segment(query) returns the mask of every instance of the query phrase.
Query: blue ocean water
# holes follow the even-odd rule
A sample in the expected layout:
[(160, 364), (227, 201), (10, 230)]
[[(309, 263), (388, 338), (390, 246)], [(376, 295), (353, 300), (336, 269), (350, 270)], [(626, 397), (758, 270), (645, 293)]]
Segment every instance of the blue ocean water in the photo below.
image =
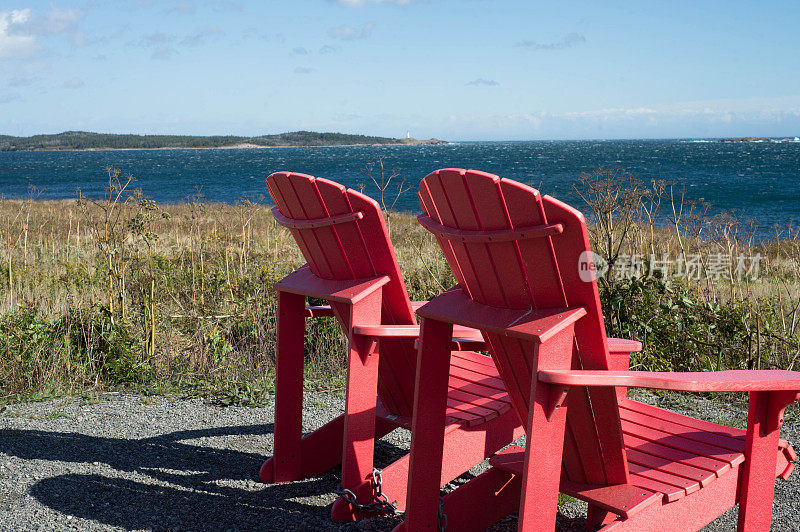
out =
[[(379, 147), (388, 167), (400, 170), (400, 177), (414, 188), (399, 199), (396, 209), (417, 212), (416, 185), (426, 175), (437, 168), (458, 167), (479, 169), (528, 183), (551, 195), (581, 208), (581, 202), (572, 189), (582, 173), (599, 168), (623, 168), (646, 182), (661, 178), (685, 187), (687, 198), (710, 201), (713, 211), (736, 210), (758, 221), (764, 235), (775, 224), (785, 225), (800, 218), (800, 142), (731, 143), (683, 140), (472, 142), (437, 145)], [(273, 171), (290, 170), (330, 178), (354, 188), (370, 182), (363, 172), (365, 163), (376, 160), (378, 147), (372, 146), (351, 147), (283, 148), (224, 150), (145, 150), (78, 152), (0, 152), (0, 195), (7, 198), (27, 198), (30, 184), (41, 189), (40, 199), (75, 198), (78, 189), (88, 197), (103, 197), (107, 181), (104, 170), (108, 164), (134, 176), (144, 195), (159, 202), (181, 202), (200, 192), (207, 201), (236, 203), (244, 196), (270, 204), (263, 179)], [(375, 194), (375, 189), (367, 186), (364, 192)]]

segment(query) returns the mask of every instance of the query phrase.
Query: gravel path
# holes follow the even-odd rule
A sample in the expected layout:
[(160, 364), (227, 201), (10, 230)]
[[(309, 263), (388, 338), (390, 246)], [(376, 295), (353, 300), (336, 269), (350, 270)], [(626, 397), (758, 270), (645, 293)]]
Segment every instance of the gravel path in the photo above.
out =
[[(287, 484), (263, 485), (256, 478), (264, 456), (271, 455), (273, 407), (217, 407), (204, 401), (134, 395), (105, 395), (98, 401), (67, 399), (6, 406), (0, 413), (0, 530), (387, 530), (399, 521), (395, 518), (379, 518), (346, 525), (335, 525), (327, 518), (339, 477), (336, 469), (319, 478)], [(795, 474), (790, 482), (777, 482), (773, 530), (800, 530), (800, 519), (796, 516), (800, 503), (800, 474)], [(746, 418), (742, 409), (700, 399), (682, 400), (667, 398), (671, 408), (742, 426)], [(342, 399), (321, 393), (309, 393), (306, 398), (304, 428), (309, 431), (321, 425), (342, 411)], [(408, 434), (397, 430), (378, 443), (377, 460), (386, 464), (408, 447)], [(570, 503), (561, 506), (558, 530), (583, 530), (582, 504)], [(792, 414), (781, 433), (800, 448), (800, 420)], [(706, 530), (735, 530), (735, 509), (715, 522)], [(516, 520), (512, 517), (491, 528), (495, 531), (516, 530)], [(665, 401), (653, 396), (648, 401)]]

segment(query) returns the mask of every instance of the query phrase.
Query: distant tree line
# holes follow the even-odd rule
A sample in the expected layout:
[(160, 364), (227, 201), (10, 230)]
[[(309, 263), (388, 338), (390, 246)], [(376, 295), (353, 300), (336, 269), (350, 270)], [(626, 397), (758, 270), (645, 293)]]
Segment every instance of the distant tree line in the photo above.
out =
[(70, 131), (57, 134), (36, 135), (28, 137), (19, 137), (0, 135), (0, 151), (59, 150), (104, 149), (196, 148), (214, 148), (234, 146), (240, 144), (251, 144), (268, 147), (285, 146), (326, 146), (368, 144), (402, 144), (403, 140), (392, 138), (336, 133), (324, 133), (301, 131), (252, 137), (234, 136), (202, 136), (109, 134), (75, 131)]

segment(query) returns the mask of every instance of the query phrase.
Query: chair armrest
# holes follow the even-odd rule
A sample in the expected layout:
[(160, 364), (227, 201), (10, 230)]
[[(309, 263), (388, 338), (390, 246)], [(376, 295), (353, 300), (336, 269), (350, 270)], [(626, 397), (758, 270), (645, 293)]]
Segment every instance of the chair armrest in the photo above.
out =
[(275, 284), (275, 288), (280, 291), (292, 293), (309, 297), (315, 297), (338, 303), (352, 304), (356, 303), (382, 287), (390, 281), (388, 276), (378, 276), (369, 278), (350, 280), (332, 280), (319, 278), (311, 272), (310, 268), (306, 265), (291, 273)]
[[(370, 325), (366, 326), (353, 326), (353, 333), (364, 336), (383, 337), (416, 338), (420, 335), (420, 325)], [(462, 326), (454, 326), (453, 333), (453, 337), (466, 341), (484, 342), (480, 330)]]
[[(378, 325), (376, 326), (353, 326), (353, 333), (357, 335), (366, 336), (373, 338), (411, 338), (418, 339), (420, 332), (420, 325)], [(451, 343), (451, 350), (456, 351), (467, 350), (479, 351), (487, 349), (485, 343), (479, 330), (461, 326), (455, 326), (453, 330), (453, 337)], [(415, 348), (419, 347), (415, 341)]]
[(733, 370), (714, 372), (661, 372), (574, 370), (544, 370), (538, 372), (538, 380), (545, 383), (563, 386), (592, 386), (648, 388), (690, 392), (740, 392), (763, 391), (800, 391), (800, 372), (777, 370)]
[(328, 305), (322, 305), (318, 306), (305, 306), (305, 318), (316, 317), (330, 317), (334, 316), (332, 308)]
[(607, 343), (610, 354), (619, 354), (623, 353), (627, 354), (635, 352), (639, 352), (642, 350), (642, 346), (641, 342), (626, 339), (616, 338), (607, 338)]
[(584, 307), (567, 307), (540, 309), (509, 309), (493, 307), (476, 302), (468, 297), (456, 286), (433, 299), (418, 310), (417, 314), (422, 317), (465, 326), (495, 334), (539, 343), (543, 343), (574, 323), (587, 313)]
[(371, 325), (367, 326), (353, 326), (353, 334), (378, 338), (385, 338), (389, 337), (400, 338), (418, 338), (420, 331), (420, 325)]

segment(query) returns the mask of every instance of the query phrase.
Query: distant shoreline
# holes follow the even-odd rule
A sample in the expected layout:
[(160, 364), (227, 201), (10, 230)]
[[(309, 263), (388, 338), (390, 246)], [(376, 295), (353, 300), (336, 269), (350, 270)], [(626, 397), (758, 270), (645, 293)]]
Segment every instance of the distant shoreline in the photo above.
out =
[(56, 134), (36, 135), (28, 137), (17, 137), (0, 135), (0, 152), (84, 151), (178, 150), (215, 149), (253, 149), (283, 147), (304, 147), (408, 145), (426, 145), (444, 144), (448, 142), (433, 138), (424, 140), (337, 133), (323, 133), (303, 131), (251, 137), (233, 136), (146, 135), (122, 134), (109, 134), (75, 131), (70, 131)]
[(139, 148), (40, 148), (13, 150), (0, 150), (7, 153), (16, 152), (95, 152), (118, 151), (151, 151), (174, 150), (233, 150), (256, 149), (302, 148), (321, 148), (383, 146), (406, 146), (429, 145), (437, 145), (448, 144), (448, 142), (437, 139), (417, 140), (413, 138), (411, 142), (391, 143), (370, 143), (348, 144), (308, 145), (289, 145), (267, 146), (250, 144), (246, 145), (218, 146), (194, 147), (181, 147), (171, 146), (167, 147)]

